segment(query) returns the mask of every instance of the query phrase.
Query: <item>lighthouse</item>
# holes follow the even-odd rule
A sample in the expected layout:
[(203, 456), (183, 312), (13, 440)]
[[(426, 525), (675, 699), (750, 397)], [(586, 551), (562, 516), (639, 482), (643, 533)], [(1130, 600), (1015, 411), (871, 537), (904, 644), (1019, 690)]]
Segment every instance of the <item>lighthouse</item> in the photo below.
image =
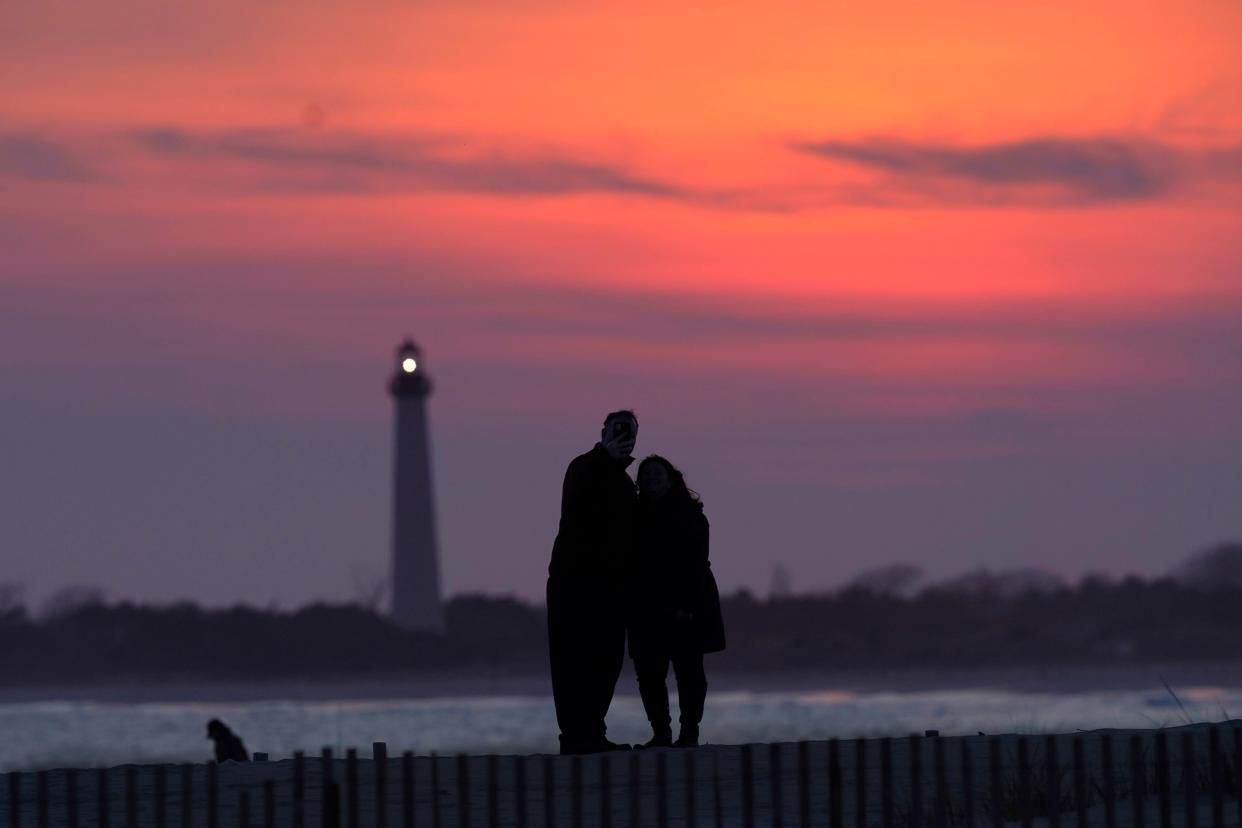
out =
[(410, 630), (441, 631), (443, 627), (427, 407), (427, 401), (432, 389), (420, 348), (408, 337), (397, 349), (395, 371), (388, 388), (395, 401), (392, 585), (392, 617), (397, 624)]

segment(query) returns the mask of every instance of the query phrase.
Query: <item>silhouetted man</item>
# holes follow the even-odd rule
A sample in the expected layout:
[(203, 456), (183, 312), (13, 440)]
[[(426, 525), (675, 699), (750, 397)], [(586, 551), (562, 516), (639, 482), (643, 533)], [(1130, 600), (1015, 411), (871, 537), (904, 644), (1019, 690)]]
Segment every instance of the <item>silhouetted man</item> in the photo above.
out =
[(560, 523), (552, 554), (547, 589), (548, 625), (551, 675), (562, 753), (586, 753), (629, 748), (607, 741), (605, 719), (623, 663), (625, 639), (622, 584), (626, 558), (633, 553), (637, 500), (634, 483), (625, 469), (632, 463), (638, 425), (635, 415), (629, 410), (610, 413), (605, 419), (599, 444), (570, 463), (564, 481)]
[(220, 719), (213, 719), (208, 722), (207, 729), (207, 737), (214, 742), (215, 758), (217, 762), (231, 761), (244, 762), (249, 761), (249, 756), (241, 739), (226, 725)]

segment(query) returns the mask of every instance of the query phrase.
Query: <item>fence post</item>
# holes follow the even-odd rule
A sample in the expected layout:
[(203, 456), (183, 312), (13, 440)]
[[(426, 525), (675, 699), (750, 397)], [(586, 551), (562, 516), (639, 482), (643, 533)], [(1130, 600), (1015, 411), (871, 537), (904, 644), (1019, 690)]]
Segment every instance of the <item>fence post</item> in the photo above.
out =
[(783, 809), (781, 777), (782, 773), (782, 761), (780, 743), (774, 742), (769, 745), (769, 778), (771, 823), (773, 828), (783, 828)]
[(372, 755), (374, 779), (375, 815), (375, 828), (387, 828), (387, 751), (386, 742), (380, 742), (373, 742), (372, 749)]
[(250, 828), (249, 809), (250, 803), (249, 798), (249, 794), (246, 790), (242, 790), (239, 794), (238, 801), (238, 813), (237, 822), (238, 828)]
[(1047, 788), (1047, 804), (1049, 824), (1050, 828), (1060, 828), (1061, 823), (1060, 814), (1060, 772), (1057, 754), (1057, 744), (1055, 735), (1050, 734), (1045, 737)]
[(340, 828), (340, 795), (339, 786), (333, 779), (325, 780), (323, 792), (323, 803), (324, 811), (322, 817), (325, 828)]
[[(668, 828), (668, 804), (666, 751), (660, 750), (656, 756), (656, 795), (657, 817), (657, 828)], [(581, 828), (580, 821), (574, 828)]]

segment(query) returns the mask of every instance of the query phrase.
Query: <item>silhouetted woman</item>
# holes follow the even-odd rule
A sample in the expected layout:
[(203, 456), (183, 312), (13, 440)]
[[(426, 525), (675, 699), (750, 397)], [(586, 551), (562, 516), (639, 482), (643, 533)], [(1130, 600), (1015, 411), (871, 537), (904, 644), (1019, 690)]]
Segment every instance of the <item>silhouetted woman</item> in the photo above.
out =
[[(629, 644), (644, 707), (654, 733), (646, 747), (697, 746), (707, 687), (703, 654), (725, 649), (724, 633), (718, 590), (709, 565), (709, 525), (698, 497), (688, 489), (683, 476), (667, 459), (653, 454), (642, 461), (638, 470), (639, 501), (637, 547), (631, 571), (629, 633)], [(681, 731), (675, 744), (672, 740), (667, 677), (670, 662), (678, 684)]]

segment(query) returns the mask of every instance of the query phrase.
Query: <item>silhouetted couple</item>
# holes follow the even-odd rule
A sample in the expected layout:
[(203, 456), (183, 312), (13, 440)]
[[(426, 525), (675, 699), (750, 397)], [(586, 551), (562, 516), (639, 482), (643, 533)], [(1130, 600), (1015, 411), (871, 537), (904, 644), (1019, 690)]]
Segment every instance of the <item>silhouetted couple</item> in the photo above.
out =
[[(629, 410), (607, 414), (598, 444), (571, 462), (565, 475), (559, 531), (554, 544), (547, 588), (550, 664), (562, 753), (587, 753), (630, 748), (607, 740), (605, 720), (624, 661), (627, 632), (640, 692), (654, 734), (645, 747), (697, 745), (707, 688), (703, 654), (724, 649), (724, 633), (717, 587), (709, 566), (709, 527), (700, 500), (687, 487), (683, 475), (667, 460), (654, 454), (639, 463), (637, 487), (628, 474), (638, 430), (637, 417)], [(676, 676), (681, 714), (679, 739), (673, 743), (666, 681), (670, 663)]]

